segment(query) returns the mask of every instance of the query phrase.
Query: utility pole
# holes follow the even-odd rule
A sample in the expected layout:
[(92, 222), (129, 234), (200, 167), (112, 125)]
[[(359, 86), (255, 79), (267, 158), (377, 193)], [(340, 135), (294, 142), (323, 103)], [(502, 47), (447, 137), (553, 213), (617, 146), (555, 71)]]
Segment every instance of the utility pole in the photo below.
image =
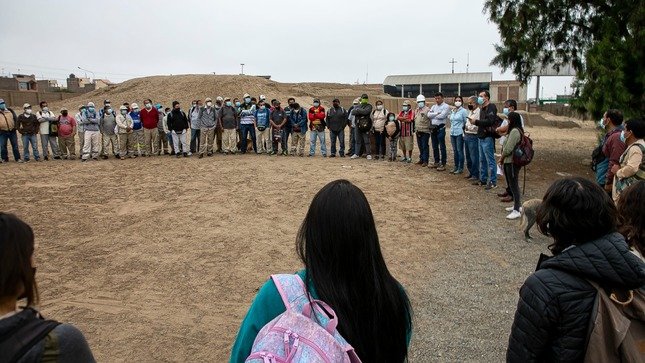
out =
[[(95, 74), (95, 73), (89, 70), (81, 68), (80, 66), (76, 67), (80, 70), (91, 73), (93, 77), (93, 79), (96, 79)], [(86, 76), (87, 78), (87, 75)]]
[(466, 69), (466, 73), (469, 73), (469, 53), (467, 53), (467, 62)]
[(244, 63), (240, 63), (241, 67), (241, 75), (244, 75), (244, 65), (245, 65)]
[(451, 63), (452, 67), (452, 72), (454, 75), (454, 64), (458, 62), (454, 60), (454, 59), (453, 57), (451, 62), (448, 63)]

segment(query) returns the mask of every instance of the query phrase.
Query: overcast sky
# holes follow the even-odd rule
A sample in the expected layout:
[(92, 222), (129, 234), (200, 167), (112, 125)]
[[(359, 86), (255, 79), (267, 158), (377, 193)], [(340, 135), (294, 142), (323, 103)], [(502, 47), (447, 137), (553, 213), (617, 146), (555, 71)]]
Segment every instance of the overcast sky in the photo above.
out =
[[(70, 72), (92, 77), (92, 73), (79, 70), (79, 66), (95, 73), (96, 77), (119, 82), (137, 76), (199, 73), (238, 74), (244, 62), (244, 74), (267, 75), (280, 82), (308, 82), (315, 81), (349, 83), (359, 82), (380, 83), (390, 74), (451, 73), (451, 58), (456, 60), (455, 72), (477, 72), (492, 71), (494, 80), (515, 78), (511, 73), (502, 74), (500, 69), (488, 65), (495, 54), (493, 44), (499, 42), (497, 28), (482, 14), (483, 0), (425, 1), (396, 0), (349, 1), (331, 0), (321, 2), (301, 1), (224, 1), (186, 0), (177, 1), (149, 0), (76, 1), (27, 0), (4, 2), (0, 24), (0, 66), (3, 74), (22, 72), (50, 79), (58, 79), (61, 84)], [(570, 77), (541, 79), (546, 97), (569, 91)], [(535, 84), (529, 83), (529, 97), (535, 97)]]

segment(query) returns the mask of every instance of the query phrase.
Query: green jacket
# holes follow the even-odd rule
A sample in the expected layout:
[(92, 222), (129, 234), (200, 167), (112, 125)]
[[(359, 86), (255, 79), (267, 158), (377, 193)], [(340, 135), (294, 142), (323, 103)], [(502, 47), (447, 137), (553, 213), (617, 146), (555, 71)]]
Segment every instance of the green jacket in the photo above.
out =
[(516, 128), (512, 129), (504, 143), (502, 150), (503, 164), (509, 164), (513, 163), (513, 153), (516, 147), (521, 140), (521, 133), (519, 129)]

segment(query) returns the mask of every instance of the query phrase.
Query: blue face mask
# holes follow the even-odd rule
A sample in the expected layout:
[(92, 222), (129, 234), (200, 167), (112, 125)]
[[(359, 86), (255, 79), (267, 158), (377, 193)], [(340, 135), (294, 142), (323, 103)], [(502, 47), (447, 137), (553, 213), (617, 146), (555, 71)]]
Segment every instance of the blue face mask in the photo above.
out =
[(89, 112), (93, 113), (95, 110), (95, 108), (93, 107), (89, 107), (88, 110)]
[(404, 111), (408, 111), (409, 107), (407, 106), (403, 106), (402, 109)]
[(484, 98), (480, 96), (481, 97), (478, 97), (477, 102), (480, 106), (481, 105), (484, 103)]
[(6, 104), (4, 103), (0, 103), (0, 110), (5, 110), (6, 108)]
[(503, 113), (504, 115), (508, 115), (509, 113), (509, 108), (503, 108)]
[(319, 107), (320, 104), (318, 102), (314, 102), (313, 105), (315, 107)]
[(426, 102), (422, 101), (417, 103), (419, 107), (419, 108), (423, 108), (425, 105), (425, 103)]
[(601, 129), (605, 129), (604, 119), (602, 119), (598, 122), (600, 123), (598, 124)]
[(251, 102), (251, 98), (246, 98), (244, 99), (246, 103), (250, 103)]
[(239, 101), (234, 104), (238, 107), (242, 106), (241, 105), (241, 104)]
[(232, 107), (232, 102), (228, 101), (226, 102), (226, 106), (230, 107), (231, 105)]
[(620, 137), (620, 141), (624, 143), (626, 143), (625, 130), (624, 130), (622, 131), (621, 132)]

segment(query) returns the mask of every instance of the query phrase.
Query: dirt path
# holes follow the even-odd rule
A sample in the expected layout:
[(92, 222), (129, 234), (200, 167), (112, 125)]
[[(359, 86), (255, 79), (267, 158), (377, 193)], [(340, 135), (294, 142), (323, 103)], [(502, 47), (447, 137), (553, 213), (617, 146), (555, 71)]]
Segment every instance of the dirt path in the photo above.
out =
[[(225, 361), (240, 323), (256, 291), (271, 273), (292, 272), (302, 267), (295, 255), (295, 234), (314, 194), (326, 183), (337, 178), (349, 179), (365, 191), (376, 217), (378, 232), (389, 268), (408, 290), (415, 310), (415, 326), (411, 354), (412, 361), (502, 361), (517, 297), (517, 290), (549, 242), (542, 237), (527, 245), (516, 230), (517, 223), (505, 221), (503, 206), (495, 196), (465, 182), (463, 178), (403, 164), (362, 160), (255, 156), (216, 156), (208, 159), (159, 157), (140, 160), (88, 162), (56, 162), (0, 165), (4, 187), (0, 193), (0, 209), (18, 214), (34, 227), (37, 238), (36, 259), (43, 314), (78, 326), (85, 334), (99, 361)], [(529, 171), (527, 197), (540, 197), (559, 172), (591, 176), (582, 162), (594, 145), (592, 128), (566, 130), (531, 128), (538, 154)]]

